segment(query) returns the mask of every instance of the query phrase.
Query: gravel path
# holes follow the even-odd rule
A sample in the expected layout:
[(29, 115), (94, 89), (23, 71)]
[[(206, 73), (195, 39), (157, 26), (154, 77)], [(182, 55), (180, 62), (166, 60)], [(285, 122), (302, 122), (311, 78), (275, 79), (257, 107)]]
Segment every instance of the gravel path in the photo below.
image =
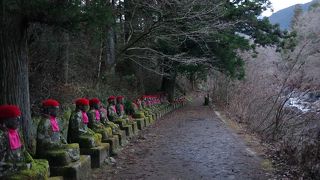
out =
[(210, 108), (204, 107), (198, 103), (194, 105), (188, 105), (164, 116), (146, 130), (143, 131), (140, 136), (133, 141), (127, 146), (123, 150), (115, 159), (117, 163), (93, 170), (93, 179), (148, 179), (153, 180), (162, 179), (166, 180), (187, 179), (193, 180), (204, 179), (267, 179), (266, 173), (261, 166), (262, 159), (246, 146), (244, 140), (226, 126)]

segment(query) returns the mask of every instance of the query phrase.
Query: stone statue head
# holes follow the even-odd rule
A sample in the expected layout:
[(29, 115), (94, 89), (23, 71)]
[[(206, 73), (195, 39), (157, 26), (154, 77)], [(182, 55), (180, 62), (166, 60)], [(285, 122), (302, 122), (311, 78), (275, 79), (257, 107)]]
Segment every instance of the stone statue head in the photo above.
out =
[(100, 106), (101, 103), (99, 99), (98, 98), (94, 98), (89, 101), (90, 107), (92, 109), (98, 110)]
[(108, 103), (111, 105), (115, 105), (115, 97), (114, 96), (110, 96), (108, 99)]
[(59, 102), (53, 99), (46, 99), (48, 100), (44, 100), (42, 103), (43, 110), (43, 114), (55, 117), (58, 115), (59, 110), (59, 106), (60, 106)]
[(116, 100), (118, 104), (123, 104), (124, 102), (124, 96), (117, 96)]
[(17, 129), (19, 127), (21, 118), (21, 112), (18, 106), (12, 105), (1, 105), (0, 108), (0, 123), (1, 123), (3, 128), (13, 129)]
[(76, 102), (76, 110), (79, 110), (83, 112), (87, 112), (89, 109), (89, 100), (85, 98), (79, 98), (81, 99), (77, 99)]

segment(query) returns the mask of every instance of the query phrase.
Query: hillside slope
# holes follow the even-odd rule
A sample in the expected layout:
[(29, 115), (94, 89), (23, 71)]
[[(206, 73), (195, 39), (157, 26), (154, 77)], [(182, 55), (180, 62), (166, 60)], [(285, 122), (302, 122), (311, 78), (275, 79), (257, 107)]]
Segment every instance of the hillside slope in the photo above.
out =
[[(273, 24), (279, 24), (281, 29), (285, 30), (290, 28), (290, 23), (292, 19), (294, 14), (294, 10), (296, 5), (294, 5), (287, 8), (281, 10), (273, 14), (269, 17), (270, 22)], [(307, 11), (311, 4), (312, 4), (316, 1), (314, 0), (314, 1), (304, 4), (300, 4), (301, 6), (304, 11)]]

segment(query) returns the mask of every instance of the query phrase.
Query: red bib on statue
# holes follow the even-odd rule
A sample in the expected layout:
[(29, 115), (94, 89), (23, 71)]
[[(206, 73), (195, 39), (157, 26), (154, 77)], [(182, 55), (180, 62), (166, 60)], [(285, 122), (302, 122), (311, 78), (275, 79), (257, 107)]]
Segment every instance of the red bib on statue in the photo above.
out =
[(19, 134), (17, 130), (15, 129), (9, 129), (9, 138), (10, 146), (11, 150), (15, 150), (21, 147), (22, 146), (21, 143)]
[(95, 110), (96, 120), (99, 121), (100, 121), (101, 117), (100, 116), (100, 112), (97, 110)]
[(53, 132), (59, 132), (60, 131), (59, 126), (57, 122), (56, 117), (50, 116), (50, 121)]
[(84, 124), (88, 124), (89, 122), (88, 117), (86, 113), (87, 112), (82, 112), (82, 119)]

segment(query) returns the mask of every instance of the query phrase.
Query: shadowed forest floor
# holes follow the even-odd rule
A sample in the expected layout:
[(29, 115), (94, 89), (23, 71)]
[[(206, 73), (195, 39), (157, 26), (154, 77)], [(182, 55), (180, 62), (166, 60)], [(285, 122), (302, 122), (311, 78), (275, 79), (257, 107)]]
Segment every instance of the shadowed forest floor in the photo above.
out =
[(268, 179), (269, 172), (262, 170), (263, 159), (252, 150), (248, 146), (241, 136), (236, 133), (225, 124), (219, 118), (211, 108), (202, 106), (199, 98), (199, 100), (164, 116), (142, 133), (128, 145), (115, 158), (116, 162), (112, 165), (108, 165), (93, 171), (92, 179), (148, 179), (152, 180), (159, 179), (168, 179), (172, 180), (179, 179), (238, 179)]

